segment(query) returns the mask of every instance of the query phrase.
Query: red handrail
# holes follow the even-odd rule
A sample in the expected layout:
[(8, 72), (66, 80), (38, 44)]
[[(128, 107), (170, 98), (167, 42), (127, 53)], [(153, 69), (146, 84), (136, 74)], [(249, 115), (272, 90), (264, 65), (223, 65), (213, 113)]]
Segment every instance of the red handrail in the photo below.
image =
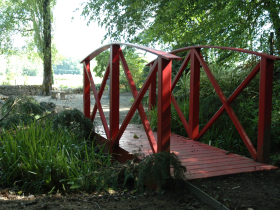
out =
[[(191, 59), (190, 86), (190, 99), (189, 120), (189, 124), (188, 124), (173, 95), (172, 96), (172, 102), (188, 134), (191, 139), (200, 139), (226, 110), (227, 111), (236, 128), (248, 149), (253, 159), (265, 163), (269, 163), (270, 143), (271, 107), (272, 99), (272, 90), (273, 64), (274, 60), (280, 60), (280, 57), (238, 48), (211, 46), (192, 46), (175, 50), (169, 53), (176, 54), (189, 50), (189, 52), (185, 59), (172, 83), (172, 90), (173, 90), (187, 65)], [(201, 48), (213, 48), (233, 51), (260, 56), (261, 60), (253, 70), (237, 88), (227, 100), (223, 93), (210, 70), (203, 58), (200, 51)], [(258, 132), (258, 147), (256, 152), (256, 150), (248, 137), (245, 131), (238, 120), (230, 105), (244, 89), (256, 75), (259, 71), (261, 72), (260, 81), (259, 113)], [(199, 116), (199, 99), (200, 65), (202, 66), (211, 82), (223, 105), (211, 119), (201, 131), (199, 131), (198, 124)]]
[[(171, 95), (171, 70), (172, 60), (178, 60), (182, 59), (181, 57), (143, 46), (126, 43), (113, 43), (104, 46), (94, 51), (81, 61), (84, 65), (84, 114), (93, 121), (98, 109), (99, 111), (104, 129), (112, 151), (112, 147), (117, 145), (123, 133), (136, 110), (138, 109), (141, 119), (153, 152), (166, 151), (170, 149), (170, 136), (171, 132), (170, 129), (163, 128), (164, 126), (171, 127), (165, 123), (170, 123), (171, 119), (168, 120), (168, 115), (170, 119), (171, 107), (170, 109), (171, 101), (167, 99), (171, 97), (163, 93), (167, 92)], [(132, 77), (121, 49), (120, 45), (132, 47), (152, 53), (158, 56), (157, 60), (154, 64), (150, 73), (144, 83), (138, 94)], [(163, 91), (159, 100), (159, 106), (165, 109), (160, 111), (158, 115), (162, 125), (161, 127), (159, 124), (158, 135), (158, 139), (157, 143), (151, 129), (141, 101), (151, 83), (155, 81), (157, 71), (162, 80), (159, 84), (159, 91)], [(120, 128), (119, 125), (119, 65), (120, 60), (124, 70), (133, 96), (135, 100)], [(109, 48), (111, 52), (110, 58), (99, 92), (97, 92), (90, 70), (90, 60)], [(109, 75), (110, 73), (110, 126), (108, 127), (100, 101)], [(90, 113), (90, 84), (94, 95), (96, 102), (91, 115)], [(169, 79), (170, 85), (166, 83)], [(164, 86), (162, 81), (165, 81)]]
[(178, 53), (186, 51), (192, 49), (210, 48), (222, 49), (225, 50), (241, 52), (243, 53), (250, 54), (266, 58), (273, 60), (280, 60), (280, 57), (275, 56), (263, 53), (256, 52), (240, 48), (227, 47), (219, 46), (210, 46), (202, 45), (200, 46), (191, 46), (178, 49), (175, 50), (170, 52), (172, 54), (178, 54)]
[(182, 58), (175, 55), (158, 50), (144, 46), (139, 45), (135, 44), (127, 43), (112, 43), (103, 46), (94, 51), (82, 60), (80, 63), (82, 63), (87, 60), (91, 60), (104, 51), (108, 49), (113, 45), (123, 45), (139, 49), (153, 54), (167, 60), (181, 60)]
[[(273, 62), (280, 59), (279, 57), (237, 48), (213, 46), (196, 46), (186, 47), (167, 53), (147, 47), (128, 43), (113, 43), (104, 46), (94, 51), (81, 61), (84, 65), (84, 115), (94, 120), (95, 114), (99, 110), (104, 128), (111, 145), (117, 145), (122, 135), (136, 110), (138, 109), (145, 130), (153, 152), (166, 151), (170, 151), (170, 138), (171, 132), (170, 128), (171, 114), (171, 110), (170, 106), (172, 102), (188, 134), (189, 138), (194, 139), (198, 139), (202, 137), (225, 111), (228, 113), (250, 153), (253, 159), (267, 164), (269, 160), (272, 92)], [(260, 56), (261, 60), (252, 71), (239, 86), (228, 99), (226, 98), (202, 56), (200, 48), (211, 48), (234, 51)], [(230, 105), (244, 89), (256, 75), (259, 71), (261, 73), (260, 80), (259, 113), (258, 136), (258, 146), (257, 151), (254, 147), (240, 123)], [(201, 131), (199, 129), (199, 100), (200, 78), (200, 66), (202, 66), (213, 86), (223, 104), (217, 112)], [(120, 45), (132, 47), (152, 53), (158, 56), (157, 59), (149, 63), (150, 71), (139, 93), (136, 89), (134, 82), (121, 49)], [(185, 118), (172, 92), (182, 74), (187, 66), (191, 61), (190, 78), (190, 96), (189, 123)], [(133, 96), (135, 100), (130, 109), (120, 128), (119, 125), (119, 64), (121, 62)], [(98, 94), (91, 76), (89, 62), (99, 54), (110, 48), (111, 50), (111, 56)], [(150, 88), (149, 101), (149, 108), (155, 105), (156, 87), (156, 74), (158, 74), (158, 120), (157, 143), (152, 132), (146, 115), (145, 114), (141, 101), (148, 88)], [(110, 88), (110, 130), (108, 127), (100, 102), (109, 74), (110, 74), (110, 85), (116, 88)], [(185, 58), (173, 82), (171, 80), (172, 60), (178, 60), (182, 59), (175, 54), (189, 50), (188, 54)], [(90, 91), (89, 87), (91, 84), (96, 102), (90, 117)]]

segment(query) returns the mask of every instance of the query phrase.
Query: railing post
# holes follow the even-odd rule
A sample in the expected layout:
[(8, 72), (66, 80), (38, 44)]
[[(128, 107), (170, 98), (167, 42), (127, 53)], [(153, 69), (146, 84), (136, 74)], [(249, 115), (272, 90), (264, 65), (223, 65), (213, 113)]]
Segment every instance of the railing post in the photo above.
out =
[(192, 139), (196, 139), (196, 137), (199, 133), (199, 101), (200, 81), (200, 63), (196, 56), (195, 57), (195, 52), (196, 50), (200, 56), (200, 49), (191, 49), (191, 59), (190, 80), (190, 89), (189, 110), (189, 124), (190, 134), (189, 138)]
[(84, 71), (83, 72), (83, 102), (84, 108), (83, 106), (84, 115), (85, 117), (90, 118), (90, 83), (89, 79), (87, 75), (87, 69), (90, 69), (90, 62), (91, 61), (87, 60), (85, 62), (85, 67), (83, 67)]
[[(119, 67), (119, 54), (120, 46), (118, 45), (111, 45), (110, 50), (110, 101), (110, 140), (114, 139), (117, 134), (119, 130), (119, 72), (120, 74)], [(115, 142), (115, 145), (119, 145), (119, 142)]]
[(157, 142), (158, 148), (157, 152), (161, 152), (162, 151), (166, 152), (170, 152), (170, 148), (171, 124), (171, 85), (172, 63), (171, 59), (170, 61), (160, 58), (158, 58), (158, 117), (157, 138)]
[[(149, 111), (153, 110), (152, 109), (156, 104), (156, 75), (152, 80), (151, 84), (149, 88)], [(152, 67), (154, 62), (152, 63), (150, 63), (150, 71)]]
[(271, 118), (272, 102), (273, 70), (273, 65), (274, 61), (270, 59), (262, 57), (261, 59), (260, 72), (260, 81), (259, 104), (259, 113), (258, 130), (258, 134), (257, 157), (257, 161), (260, 162), (268, 164), (270, 159), (270, 152), (271, 130)]

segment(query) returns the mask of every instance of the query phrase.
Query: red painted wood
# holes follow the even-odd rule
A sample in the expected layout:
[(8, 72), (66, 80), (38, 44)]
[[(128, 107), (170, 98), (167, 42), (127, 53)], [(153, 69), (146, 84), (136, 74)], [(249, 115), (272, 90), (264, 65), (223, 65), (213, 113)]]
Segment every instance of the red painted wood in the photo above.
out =
[[(246, 172), (266, 170), (277, 169), (277, 167), (267, 165), (256, 162), (251, 159), (238, 155), (232, 153), (227, 155), (225, 154), (227, 151), (204, 144), (194, 140), (186, 140), (182, 137), (175, 134), (171, 134), (171, 152), (177, 153), (179, 159), (183, 165), (187, 167), (187, 171), (186, 175), (188, 179), (206, 178), (207, 177)], [(145, 134), (144, 130), (139, 128), (138, 129), (139, 125), (128, 125), (125, 134), (121, 138), (120, 143), (120, 147), (126, 150), (130, 153), (134, 151), (138, 151), (139, 148), (141, 148), (141, 152), (147, 155), (152, 154), (148, 141), (143, 140), (142, 138)], [(142, 140), (137, 139), (133, 138), (134, 133), (137, 133), (138, 136), (142, 135), (141, 138)], [(190, 146), (194, 150), (198, 149), (198, 152), (190, 152)], [(178, 145), (183, 142), (186, 142), (185, 145)], [(155, 137), (156, 139), (156, 132), (154, 132)], [(139, 156), (142, 158), (144, 156)]]
[(84, 59), (79, 63), (82, 63), (87, 60), (91, 60), (104, 51), (108, 49), (113, 45), (123, 45), (135, 48), (146, 51), (147, 52), (154, 54), (167, 60), (181, 60), (182, 58), (178, 56), (168, 53), (158, 50), (154, 49), (144, 46), (128, 43), (112, 43), (103, 46), (94, 51), (90, 54)]
[(177, 112), (180, 119), (181, 119), (182, 123), (188, 134), (188, 136), (190, 136), (190, 132), (189, 125), (186, 119), (185, 118), (185, 117), (178, 104), (173, 94), (171, 94), (171, 100), (174, 107)]
[(109, 135), (109, 130), (108, 125), (106, 121), (105, 115), (104, 114), (103, 109), (100, 102), (100, 97), (99, 99), (98, 94), (96, 88), (96, 87), (93, 80), (89, 66), (89, 65), (86, 66), (85, 62), (84, 65), (84, 69), (85, 67), (87, 71), (86, 72), (92, 88), (93, 94), (95, 98), (96, 103), (98, 108), (98, 110), (100, 114), (101, 119), (106, 135), (108, 139)]
[[(141, 102), (138, 107), (138, 111), (140, 116), (147, 136), (151, 147), (154, 154), (157, 150), (157, 144), (148, 120), (143, 107), (142, 103)], [(126, 76), (128, 81), (129, 86), (131, 90), (132, 94), (134, 98), (135, 99), (138, 94), (135, 83), (134, 82), (131, 74), (125, 59), (123, 54), (121, 50), (120, 51), (119, 53), (121, 62)], [(151, 83), (150, 88), (152, 85)]]
[[(243, 159), (242, 158), (234, 160), (233, 162), (230, 156), (228, 157), (217, 159), (217, 158), (206, 160), (201, 160), (198, 162), (195, 160), (191, 161), (193, 160), (188, 160), (184, 161), (187, 162), (188, 166), (188, 167), (193, 166), (194, 166), (209, 167), (207, 166), (211, 167), (211, 164), (216, 164), (221, 165), (225, 164), (226, 165), (233, 164), (237, 164), (244, 161), (244, 162), (248, 161)], [(230, 158), (231, 162), (229, 164), (229, 160)], [(181, 161), (183, 162), (182, 159)]]
[[(238, 96), (256, 76), (260, 69), (260, 61), (256, 66), (244, 80), (237, 88), (232, 94), (227, 101), (231, 104)], [(204, 127), (200, 132), (197, 137), (197, 139), (201, 138), (211, 127), (218, 119), (224, 112), (225, 110), (225, 108), (223, 104), (220, 108), (211, 119)]]
[(273, 76), (273, 60), (262, 57), (261, 59), (260, 82), (259, 108), (258, 134), (257, 156), (257, 160), (258, 162), (267, 163), (268, 165), (270, 158), (270, 151), (271, 129), (271, 119), (272, 97), (272, 90), (273, 82), (272, 84)]
[[(179, 49), (172, 53), (182, 52), (186, 50), (190, 51), (173, 82), (169, 87), (169, 77), (167, 87), (165, 87), (164, 79), (160, 79), (159, 84), (160, 91), (167, 90), (170, 94), (170, 88), (173, 89), (190, 59), (191, 59), (191, 72), (196, 73), (196, 78), (191, 75), (190, 112), (189, 126), (179, 107), (174, 97), (170, 95), (159, 93), (160, 106), (159, 109), (159, 134), (154, 133), (154, 138), (161, 142), (161, 146), (166, 150), (170, 150), (169, 142), (171, 138), (174, 142), (171, 141), (173, 147), (171, 151), (178, 155), (184, 164), (190, 162), (193, 166), (192, 171), (195, 175), (200, 174), (201, 178), (204, 172), (196, 171), (198, 165), (203, 168), (203, 163), (208, 162), (207, 168), (213, 168), (205, 174), (220, 174), (221, 168), (224, 168), (223, 173), (234, 163), (239, 161), (246, 163), (235, 167), (240, 167), (243, 171), (244, 165), (252, 170), (251, 164), (242, 159), (243, 157), (233, 154), (225, 155), (225, 151), (213, 148), (207, 145), (199, 146), (199, 143), (191, 143), (191, 140), (184, 140), (177, 135), (170, 135), (169, 129), (165, 130), (163, 125), (170, 123), (165, 119), (163, 110), (170, 106), (170, 100), (171, 100), (179, 114), (182, 121), (191, 138), (196, 139), (202, 136), (220, 116), (226, 110), (234, 124), (252, 156), (255, 161), (268, 162), (269, 157), (270, 137), (271, 97), (273, 60), (279, 60), (279, 57), (248, 51), (243, 49), (210, 46), (196, 46)], [(261, 65), (255, 67), (254, 69), (235, 91), (227, 101), (219, 86), (205, 62), (201, 56), (199, 50), (201, 48), (215, 48), (242, 52), (256, 55), (262, 57)], [(258, 140), (258, 154), (256, 151), (233, 111), (230, 105), (234, 100), (255, 76), (258, 72), (261, 67), (260, 98), (260, 102)], [(137, 108), (141, 107), (141, 101), (148, 87), (156, 77), (156, 64), (154, 64), (148, 77), (138, 95), (136, 91), (132, 91), (135, 98), (133, 105), (120, 129), (114, 133), (110, 131), (110, 138), (115, 135), (112, 143), (117, 142), (122, 137), (120, 144), (125, 144), (128, 150), (134, 150), (140, 147), (144, 152), (148, 154), (152, 152), (149, 145), (143, 136), (144, 132), (139, 129), (129, 125), (128, 124), (134, 113)], [(202, 65), (214, 88), (223, 104), (223, 105), (205, 127), (199, 132), (198, 114), (199, 98), (199, 79), (196, 69), (200, 70), (200, 64)], [(126, 45), (151, 52), (158, 55), (160, 63), (164, 57), (166, 60), (181, 59), (180, 57), (152, 49), (132, 44), (126, 44)], [(90, 103), (89, 99), (90, 87), (88, 92), (85, 88), (89, 86), (84, 76), (84, 114), (88, 117), (90, 113)], [(119, 128), (117, 108), (112, 105), (114, 100), (111, 99), (110, 110), (114, 110), (110, 116), (110, 127), (114, 127)], [(116, 43), (104, 46), (90, 54), (84, 61), (89, 65), (89, 61), (101, 52), (109, 48), (113, 48), (124, 43)], [(97, 94), (91, 74), (88, 75), (97, 103), (92, 114), (92, 119), (94, 119), (102, 93), (102, 91)], [(141, 138), (131, 140), (131, 135), (124, 130), (131, 129)], [(254, 169), (262, 170), (274, 168), (263, 165), (257, 165)], [(117, 84), (119, 75), (111, 75), (114, 80), (112, 83)], [(111, 73), (114, 68), (112, 64), (113, 58), (110, 58)], [(144, 113), (142, 113), (143, 122), (147, 122)], [(223, 163), (226, 167), (218, 166), (219, 161)], [(235, 169), (230, 169), (230, 174), (234, 170), (239, 172), (239, 168)], [(201, 161), (200, 164), (194, 165), (194, 161)], [(90, 74), (89, 67), (83, 68)], [(108, 128), (102, 135), (108, 134)], [(116, 97), (115, 94), (111, 94), (111, 98)], [(130, 84), (133, 85), (133, 80), (130, 80)], [(115, 49), (115, 57), (118, 57)], [(161, 139), (165, 139), (163, 145)], [(151, 131), (150, 132), (148, 136), (152, 136)], [(161, 62), (158, 67), (161, 69)], [(227, 165), (226, 160), (230, 160)], [(119, 91), (117, 87), (118, 98)], [(163, 105), (169, 104), (167, 107)], [(159, 152), (162, 148), (158, 148)], [(155, 63), (159, 62), (156, 59)], [(198, 92), (193, 91), (198, 89)], [(167, 104), (166, 100), (169, 100)]]
[(187, 173), (186, 178), (190, 180), (195, 179), (206, 178), (210, 177), (219, 176), (225, 175), (242, 173), (249, 172), (253, 172), (267, 170), (271, 170), (276, 169), (270, 166), (257, 166), (255, 167), (247, 167), (234, 169), (230, 169), (217, 171), (199, 171), (191, 173)]
[(151, 83), (152, 80), (157, 72), (157, 61), (156, 61), (153, 66), (152, 69), (149, 74), (137, 96), (134, 101), (129, 111), (122, 124), (116, 137), (113, 141), (118, 141), (121, 137), (127, 126), (140, 103), (148, 88)]
[(171, 125), (170, 127), (171, 119), (171, 85), (172, 65), (172, 61), (168, 61), (161, 58), (158, 58), (158, 116), (157, 137), (157, 142), (158, 148), (157, 152), (165, 151), (166, 152), (170, 152), (170, 145)]
[(179, 158), (183, 165), (196, 165), (200, 163), (203, 164), (208, 164), (210, 163), (205, 161), (208, 161), (214, 162), (218, 161), (220, 162), (225, 161), (229, 162), (234, 161), (238, 161), (242, 160), (242, 157), (240, 157), (238, 158), (231, 155), (226, 155), (222, 154), (220, 155), (210, 156), (212, 155), (202, 156), (187, 157), (179, 157)]
[(172, 54), (178, 54), (178, 53), (193, 49), (210, 48), (222, 49), (227, 50), (240, 52), (248, 54), (250, 54), (254, 55), (259, 56), (273, 60), (280, 60), (280, 57), (275, 56), (267, 54), (255, 52), (248, 50), (240, 48), (225, 47), (219, 46), (208, 46), (202, 45), (200, 46), (194, 46), (186, 47), (174, 50), (175, 51), (169, 52)]
[[(151, 111), (154, 106), (155, 108), (156, 104), (156, 76), (152, 79), (151, 84), (149, 88), (149, 111)], [(153, 62), (149, 65), (150, 67), (150, 72), (152, 68), (154, 62)]]
[[(103, 79), (98, 93), (98, 96), (101, 100), (103, 93), (103, 92), (105, 88), (107, 80), (109, 76), (110, 70), (110, 63), (108, 63)], [(97, 104), (95, 103), (92, 113), (91, 118), (91, 119), (93, 122), (97, 111)]]
[[(119, 66), (119, 56), (120, 46), (118, 45), (111, 45), (110, 50), (110, 134), (109, 139), (111, 140), (115, 138), (119, 130), (119, 80), (119, 73), (120, 75)], [(115, 141), (114, 144), (118, 146), (118, 141)]]
[(196, 56), (196, 54), (200, 56), (200, 49), (192, 49), (190, 50), (191, 54), (191, 61), (190, 82), (190, 98), (189, 105), (189, 132), (190, 130), (189, 138), (192, 139), (196, 139), (197, 136), (199, 132), (199, 99), (200, 79), (200, 64), (198, 59)]
[(90, 61), (86, 60), (84, 63), (83, 72), (83, 106), (84, 116), (88, 118), (90, 118), (90, 83), (87, 74), (87, 67), (89, 70), (90, 66)]
[(200, 62), (204, 69), (207, 75), (215, 90), (223, 104), (226, 110), (235, 126), (239, 134), (243, 140), (253, 159), (256, 160), (257, 156), (257, 153), (254, 147), (246, 133), (236, 116), (230, 105), (222, 91), (214, 77), (209, 68), (205, 62), (195, 50), (195, 52), (196, 56)]
[(191, 52), (189, 52), (183, 62), (177, 74), (172, 83), (172, 90), (174, 89), (177, 83), (185, 70), (185, 69), (187, 66), (190, 60), (191, 56)]
[[(211, 171), (216, 171), (230, 169), (238, 169), (246, 167), (250, 167), (259, 166), (253, 160), (251, 163), (247, 163), (249, 162), (245, 160), (238, 160), (240, 161), (235, 161), (228, 163), (223, 163), (207, 164), (203, 166), (205, 167), (199, 166), (188, 166), (189, 171), (190, 170), (197, 171), (201, 171), (201, 170), (210, 172)], [(236, 164), (233, 164), (234, 163)]]
[(273, 168), (265, 167), (255, 167), (257, 168), (247, 167), (249, 168), (235, 169), (227, 170), (215, 172), (209, 172), (199, 173), (187, 174), (186, 177), (188, 180), (192, 180), (204, 178), (219, 176), (233, 174), (244, 173), (249, 172), (253, 172), (267, 170), (273, 170)]

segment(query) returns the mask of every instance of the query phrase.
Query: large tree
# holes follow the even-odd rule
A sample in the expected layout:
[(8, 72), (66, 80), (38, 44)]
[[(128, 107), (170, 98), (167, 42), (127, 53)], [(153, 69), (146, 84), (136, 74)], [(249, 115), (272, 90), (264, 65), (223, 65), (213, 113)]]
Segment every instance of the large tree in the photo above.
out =
[(140, 1), (130, 0), (89, 0), (83, 7), (82, 15), (88, 18), (89, 21), (96, 21), (106, 29), (107, 33), (105, 37), (115, 41), (121, 39), (131, 42), (135, 42), (147, 45), (153, 43), (171, 46), (171, 48), (192, 45), (216, 45), (246, 48), (257, 51), (269, 52), (269, 46), (268, 41), (270, 32), (275, 32), (275, 53), (279, 56), (280, 44), (280, 0), (230, 0), (226, 1), (222, 0), (149, 0)]
[(10, 37), (15, 34), (20, 33), (20, 35), (29, 37), (33, 36), (32, 42), (29, 45), (29, 49), (33, 48), (37, 49), (39, 56), (43, 61), (44, 65), (44, 74), (42, 89), (42, 94), (49, 95), (52, 87), (52, 66), (51, 62), (52, 58), (51, 31), (51, 24), (53, 19), (52, 14), (52, 10), (57, 0), (0, 0), (0, 7), (1, 15), (0, 25), (2, 26), (2, 30), (0, 32), (0, 47), (4, 46), (1, 53), (7, 53), (8, 50), (12, 49), (12, 40)]

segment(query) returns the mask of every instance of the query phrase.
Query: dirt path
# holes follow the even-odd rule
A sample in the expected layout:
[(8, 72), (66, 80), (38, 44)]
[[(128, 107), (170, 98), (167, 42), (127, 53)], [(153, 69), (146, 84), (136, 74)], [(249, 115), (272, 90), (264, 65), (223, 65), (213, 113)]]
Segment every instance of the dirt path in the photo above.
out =
[(101, 195), (95, 194), (78, 193), (61, 196), (60, 194), (50, 195), (29, 195), (29, 197), (21, 198), (11, 198), (11, 195), (7, 197), (0, 197), (0, 209), (27, 209), (31, 210), (40, 209), (48, 209), (52, 210), (61, 209), (65, 210), (88, 209), (115, 210), (113, 209), (126, 210), (175, 210), (192, 209), (211, 210), (212, 208), (204, 204), (185, 191), (181, 190), (174, 190), (166, 192), (160, 195), (153, 191), (150, 190), (141, 194), (131, 191), (120, 191), (114, 194), (105, 194)]

